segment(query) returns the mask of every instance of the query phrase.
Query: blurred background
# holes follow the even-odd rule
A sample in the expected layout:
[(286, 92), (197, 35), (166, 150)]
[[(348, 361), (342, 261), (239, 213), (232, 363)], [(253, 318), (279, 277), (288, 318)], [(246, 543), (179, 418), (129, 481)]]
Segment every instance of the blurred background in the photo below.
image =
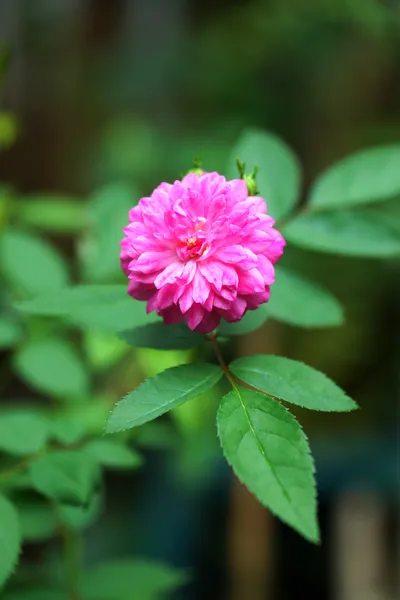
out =
[[(363, 147), (400, 141), (400, 3), (396, 0), (111, 0), (0, 0), (0, 56), (1, 114), (0, 195), (17, 194), (24, 223), (51, 241), (69, 264), (72, 281), (79, 281), (82, 271), (90, 282), (119, 282), (118, 245), (130, 200), (148, 194), (161, 180), (174, 181), (191, 167), (193, 156), (200, 155), (204, 169), (223, 172), (232, 147), (244, 128), (252, 125), (278, 134), (295, 150), (302, 164), (304, 194), (318, 172), (339, 158)], [(213, 401), (193, 405), (160, 422), (143, 445), (147, 465), (133, 474), (112, 473), (106, 477), (107, 505), (101, 519), (86, 532), (86, 561), (93, 561), (103, 556), (139, 554), (191, 570), (192, 580), (176, 599), (288, 600), (294, 597), (323, 600), (394, 600), (400, 597), (399, 378), (399, 263), (394, 260), (357, 259), (307, 252), (288, 247), (283, 261), (328, 286), (345, 305), (346, 324), (335, 329), (305, 330), (270, 322), (254, 333), (237, 339), (231, 355), (272, 352), (299, 359), (327, 373), (358, 401), (362, 410), (350, 415), (296, 413), (308, 434), (316, 460), (323, 545), (315, 548), (276, 520), (235, 481), (223, 459), (216, 436)], [(183, 358), (145, 350), (127, 355), (111, 335), (88, 325), (79, 339), (100, 391), (116, 400), (143, 377)], [(82, 211), (89, 201), (89, 213), (103, 195), (112, 198), (103, 246), (96, 252)], [(36, 399), (35, 394), (9, 366), (9, 349), (2, 351), (2, 400)], [(42, 545), (32, 544), (23, 555), (28, 564), (39, 565), (44, 552)], [(2, 203), (1, 226), (9, 219)], [(76, 343), (75, 333), (66, 333)]]

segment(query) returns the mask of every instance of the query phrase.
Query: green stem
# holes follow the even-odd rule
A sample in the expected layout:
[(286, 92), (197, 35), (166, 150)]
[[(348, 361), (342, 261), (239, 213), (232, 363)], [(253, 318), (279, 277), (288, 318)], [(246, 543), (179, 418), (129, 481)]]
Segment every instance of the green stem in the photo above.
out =
[(241, 398), (238, 386), (254, 391), (267, 396), (274, 399), (279, 402), (281, 402), (281, 399), (271, 394), (257, 388), (245, 382), (239, 378), (234, 375), (230, 370), (223, 357), (222, 352), (216, 335), (213, 331), (208, 337), (208, 338), (212, 345), (221, 368), (229, 381), (232, 387)]
[(69, 600), (81, 600), (79, 595), (78, 588), (81, 558), (81, 539), (79, 534), (75, 531), (62, 525), (60, 532), (63, 545), (63, 555), (67, 589)]
[(0, 471), (0, 483), (8, 480), (24, 471), (29, 465), (32, 461), (40, 457), (41, 455), (40, 453), (33, 455), (29, 456), (16, 463), (12, 466), (4, 471)]

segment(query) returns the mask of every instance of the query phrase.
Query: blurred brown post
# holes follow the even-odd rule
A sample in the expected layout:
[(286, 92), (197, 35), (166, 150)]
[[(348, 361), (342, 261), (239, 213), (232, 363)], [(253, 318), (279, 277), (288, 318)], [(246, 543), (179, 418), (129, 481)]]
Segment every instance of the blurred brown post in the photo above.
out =
[(334, 592), (333, 596), (334, 600), (388, 600), (387, 562), (385, 536), (385, 503), (375, 492), (343, 492), (337, 500), (335, 509), (333, 539), (333, 563), (332, 584)]
[(274, 597), (269, 594), (271, 589), (274, 524), (271, 513), (261, 505), (258, 501), (235, 477), (232, 483), (230, 514), (230, 525), (228, 542), (229, 546), (229, 575), (230, 579), (229, 600), (264, 600), (269, 597)]

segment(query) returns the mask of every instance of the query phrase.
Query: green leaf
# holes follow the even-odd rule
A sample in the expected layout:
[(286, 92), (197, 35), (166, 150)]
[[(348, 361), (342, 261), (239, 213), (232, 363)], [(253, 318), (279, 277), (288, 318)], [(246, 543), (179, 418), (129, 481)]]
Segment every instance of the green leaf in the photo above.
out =
[(342, 255), (383, 258), (400, 256), (400, 235), (388, 222), (383, 220), (378, 211), (366, 210), (342, 210), (338, 212), (332, 211), (313, 213), (306, 213), (298, 216), (292, 220), (284, 227), (282, 232), (287, 241), (306, 249), (321, 251)]
[(86, 277), (93, 281), (101, 281), (121, 273), (120, 260), (120, 242), (123, 236), (122, 229), (129, 224), (128, 211), (137, 203), (138, 192), (129, 185), (124, 183), (114, 183), (105, 186), (96, 192), (87, 205), (89, 221), (92, 225), (92, 231), (83, 247), (81, 253)]
[(240, 480), (255, 494), (259, 501), (277, 516), (312, 542), (318, 542), (319, 535), (316, 511), (316, 495), (313, 463), (306, 437), (296, 420), (284, 407), (274, 400), (262, 394), (246, 389), (237, 388), (224, 397), (217, 414), (218, 431), (225, 456)]
[(152, 348), (162, 350), (186, 350), (197, 346), (204, 341), (204, 337), (195, 332), (191, 331), (186, 324), (179, 324), (166, 326), (161, 322), (150, 323), (130, 330), (122, 331), (118, 333), (119, 337), (128, 344), (134, 347)]
[(61, 591), (50, 589), (44, 589), (40, 588), (36, 589), (32, 589), (23, 589), (15, 591), (11, 591), (6, 594), (2, 600), (69, 600), (68, 594)]
[(0, 521), (1, 525), (0, 530), (0, 585), (1, 587), (12, 573), (18, 560), (21, 542), (20, 528), (18, 519), (18, 515), (14, 507), (5, 497), (0, 495)]
[(113, 433), (141, 425), (157, 417), (210, 389), (218, 382), (222, 375), (221, 369), (211, 364), (191, 364), (170, 368), (143, 383), (115, 405), (108, 420), (106, 429), (107, 433)]
[(268, 315), (267, 307), (263, 305), (255, 310), (249, 310), (239, 322), (235, 323), (229, 323), (223, 320), (218, 327), (218, 333), (222, 336), (241, 335), (250, 333), (258, 329), (266, 322)]
[(85, 600), (133, 600), (155, 600), (162, 595), (175, 590), (186, 583), (186, 575), (180, 571), (156, 562), (148, 560), (127, 558), (103, 563), (83, 574), (80, 586), (80, 593)]
[(0, 111), (0, 150), (7, 149), (12, 146), (15, 142), (18, 136), (19, 128), (19, 123), (17, 117), (13, 114), (7, 111)]
[(2, 316), (0, 319), (0, 350), (2, 349), (9, 348), (14, 346), (20, 341), (23, 336), (23, 330), (20, 324), (16, 320), (11, 317), (6, 316)]
[(32, 454), (41, 451), (45, 447), (49, 433), (47, 420), (44, 416), (35, 413), (19, 411), (0, 413), (0, 450), (13, 455), (22, 456)]
[(393, 145), (384, 147), (370, 148), (349, 156), (335, 164), (318, 177), (311, 191), (309, 203), (313, 206), (324, 208), (338, 208), (385, 200), (400, 195), (400, 145)]
[(88, 330), (90, 331), (85, 331), (83, 340), (85, 353), (92, 368), (99, 371), (108, 369), (117, 363), (130, 350), (123, 342), (117, 338), (114, 332), (96, 331)]
[(43, 231), (60, 234), (68, 234), (75, 233), (83, 229), (86, 222), (85, 205), (81, 201), (60, 195), (52, 195), (45, 194), (25, 197), (17, 202), (16, 209), (16, 217), (24, 225)]
[(6, 475), (3, 479), (0, 479), (0, 494), (3, 490), (5, 493), (10, 492), (12, 493), (16, 490), (27, 490), (31, 489), (31, 480), (26, 472), (16, 472), (11, 476)]
[(58, 504), (56, 508), (58, 520), (67, 527), (79, 531), (90, 527), (98, 518), (101, 512), (102, 506), (102, 499), (100, 491), (94, 491), (87, 504), (81, 506), (77, 506), (66, 504)]
[(274, 219), (279, 219), (289, 214), (298, 201), (300, 186), (300, 167), (296, 157), (288, 146), (281, 140), (275, 136), (260, 130), (251, 128), (245, 130), (235, 146), (228, 163), (227, 175), (228, 179), (239, 178), (236, 163), (237, 158), (246, 163), (246, 171), (250, 172), (256, 164), (259, 168), (256, 179), (260, 195), (266, 200), (268, 212)]
[(269, 316), (283, 322), (302, 327), (323, 327), (336, 326), (342, 324), (344, 320), (343, 310), (337, 299), (322, 287), (298, 274), (276, 265), (275, 270), (275, 283), (271, 289), (271, 296), (267, 306)]
[(278, 398), (312, 410), (333, 411), (337, 412), (354, 410), (358, 405), (350, 398), (332, 381), (322, 373), (300, 362), (286, 358), (270, 355), (252, 355), (254, 356), (240, 358), (230, 363), (230, 370), (240, 379), (260, 390)]
[(62, 450), (50, 453), (31, 463), (29, 471), (32, 482), (35, 489), (49, 498), (59, 502), (74, 505), (87, 505), (93, 493), (99, 484), (100, 473), (97, 463), (87, 454), (83, 451)]
[(60, 316), (66, 321), (84, 329), (95, 329), (101, 331), (119, 331), (131, 328), (160, 319), (153, 313), (146, 315), (146, 304), (131, 298), (127, 293), (127, 285), (112, 284), (114, 285), (85, 285), (68, 288), (56, 294), (42, 294), (32, 300), (16, 303), (15, 307), (24, 313), (46, 316)]
[(47, 540), (55, 536), (57, 528), (57, 522), (55, 512), (48, 502), (38, 496), (28, 495), (26, 494), (15, 499), (15, 503), (19, 516), (20, 526), (22, 538), (27, 541), (33, 542)]
[(32, 387), (50, 395), (68, 399), (82, 396), (88, 393), (89, 387), (88, 375), (80, 357), (73, 346), (66, 341), (61, 339), (48, 337), (44, 339), (32, 340), (22, 347), (15, 357), (15, 367), (19, 375)]
[(100, 464), (106, 467), (118, 469), (132, 469), (137, 468), (143, 464), (143, 460), (140, 454), (131, 448), (120, 443), (108, 440), (92, 440), (85, 445), (84, 450), (86, 452), (95, 460)]
[(87, 431), (87, 426), (85, 421), (76, 417), (66, 415), (62, 415), (58, 416), (49, 422), (50, 436), (62, 444), (67, 445), (75, 444), (82, 440), (85, 436)]
[(68, 285), (69, 281), (68, 271), (64, 260), (52, 246), (42, 239), (15, 229), (8, 229), (3, 235), (0, 241), (0, 255), (2, 270), (9, 281), (16, 289), (31, 295), (49, 290), (58, 290)]

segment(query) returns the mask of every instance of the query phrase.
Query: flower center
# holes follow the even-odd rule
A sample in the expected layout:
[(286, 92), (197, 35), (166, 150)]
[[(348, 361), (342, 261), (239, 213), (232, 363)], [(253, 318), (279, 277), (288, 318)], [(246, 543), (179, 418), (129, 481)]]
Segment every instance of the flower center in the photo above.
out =
[(201, 230), (190, 236), (177, 247), (177, 253), (180, 259), (184, 261), (191, 259), (200, 258), (206, 251), (208, 247), (206, 241), (206, 236)]

